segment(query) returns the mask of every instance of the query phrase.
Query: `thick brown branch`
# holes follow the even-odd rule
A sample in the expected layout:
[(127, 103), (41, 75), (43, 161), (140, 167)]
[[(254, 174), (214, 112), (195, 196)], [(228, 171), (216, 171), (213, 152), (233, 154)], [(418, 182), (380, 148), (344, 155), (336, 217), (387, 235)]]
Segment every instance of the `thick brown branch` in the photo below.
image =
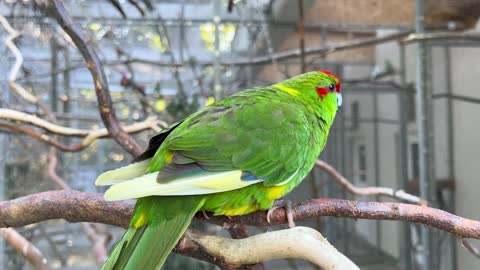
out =
[(109, 132), (118, 144), (134, 156), (138, 156), (142, 151), (141, 147), (137, 143), (120, 125), (117, 119), (108, 87), (106, 76), (102, 65), (94, 49), (92, 42), (86, 38), (81, 29), (77, 24), (75, 24), (65, 9), (61, 1), (55, 0), (49, 0), (46, 10), (48, 14), (56, 20), (70, 37), (81, 53), (87, 64), (87, 67), (90, 71), (93, 79), (99, 105), (99, 110), (102, 120)]
[[(127, 226), (133, 209), (134, 201), (127, 201), (107, 202), (103, 200), (102, 194), (76, 191), (49, 191), (23, 197), (9, 201), (0, 202), (0, 227), (17, 227), (51, 219), (64, 219), (70, 222), (91, 222), (108, 224), (125, 227)], [(333, 199), (317, 199), (303, 202), (293, 207), (294, 220), (299, 220), (317, 216), (325, 216), (346, 217), (358, 219), (391, 220), (398, 220), (419, 223), (455, 234), (460, 237), (480, 239), (480, 222), (460, 217), (438, 209), (416, 205), (399, 203), (377, 202), (363, 202)], [(271, 223), (267, 223), (265, 210), (242, 216), (229, 218), (221, 216), (211, 216), (207, 221), (200, 213), (195, 219), (220, 224), (245, 224), (255, 226), (267, 226), (273, 224), (284, 224), (287, 222), (284, 210), (280, 209), (273, 212), (271, 216)]]

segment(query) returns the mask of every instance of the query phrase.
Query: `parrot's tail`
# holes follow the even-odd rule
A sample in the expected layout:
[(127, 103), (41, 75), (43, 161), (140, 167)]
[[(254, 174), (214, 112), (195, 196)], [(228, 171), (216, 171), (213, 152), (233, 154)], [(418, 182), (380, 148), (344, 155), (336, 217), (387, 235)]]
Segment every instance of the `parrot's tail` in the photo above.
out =
[(195, 213), (203, 206), (205, 199), (200, 196), (187, 196), (183, 197), (147, 197), (139, 199), (137, 203), (128, 229), (112, 251), (102, 269), (105, 270), (129, 270), (138, 269), (147, 270), (160, 269), (174, 247), (188, 227)]

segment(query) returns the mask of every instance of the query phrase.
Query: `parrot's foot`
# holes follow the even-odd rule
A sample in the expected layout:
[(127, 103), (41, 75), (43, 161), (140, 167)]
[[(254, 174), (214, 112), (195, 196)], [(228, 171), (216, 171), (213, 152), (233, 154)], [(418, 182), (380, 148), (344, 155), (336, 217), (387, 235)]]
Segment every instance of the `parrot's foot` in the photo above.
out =
[(207, 214), (205, 210), (201, 210), (202, 214), (204, 217), (204, 218), (208, 220), (209, 219), (211, 218), (207, 215)]
[(268, 210), (267, 215), (267, 222), (271, 223), (270, 222), (270, 218), (272, 214), (276, 209), (280, 208), (284, 208), (286, 213), (287, 218), (289, 227), (291, 228), (295, 227), (295, 223), (293, 219), (293, 213), (292, 206), (292, 202), (288, 200), (278, 200), (274, 202), (274, 206)]

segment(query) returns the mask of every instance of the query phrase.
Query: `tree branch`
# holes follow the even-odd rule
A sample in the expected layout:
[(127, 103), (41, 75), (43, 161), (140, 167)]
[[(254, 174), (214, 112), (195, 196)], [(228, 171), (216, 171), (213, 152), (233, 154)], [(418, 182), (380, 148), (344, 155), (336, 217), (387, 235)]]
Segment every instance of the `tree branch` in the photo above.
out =
[(360, 269), (355, 264), (337, 250), (317, 231), (313, 229), (305, 227), (296, 227), (294, 228), (264, 233), (242, 239), (230, 239), (206, 235), (195, 232), (187, 231), (184, 238), (179, 243), (176, 248), (178, 250), (187, 250), (191, 251), (196, 250), (195, 254), (206, 254), (221, 261), (218, 265), (223, 269), (238, 269), (238, 266), (243, 266), (256, 264), (267, 260), (287, 258), (295, 258), (307, 260), (321, 267), (326, 270), (351, 270)]
[[(92, 245), (92, 247), (96, 260), (97, 266), (101, 267), (107, 258), (108, 253), (106, 247), (107, 246), (109, 237), (104, 234), (97, 233), (93, 224), (84, 222), (80, 224), (83, 231)], [(65, 180), (57, 174), (56, 169), (58, 164), (58, 160), (56, 150), (52, 146), (49, 153), (49, 163), (47, 171), (49, 176), (58, 186), (64, 190), (68, 191), (72, 190)]]
[(122, 128), (117, 119), (109, 91), (105, 72), (101, 63), (93, 47), (92, 41), (87, 40), (79, 26), (75, 24), (65, 9), (61, 1), (55, 0), (49, 0), (46, 9), (47, 13), (57, 21), (63, 29), (70, 37), (81, 53), (93, 78), (96, 93), (99, 106), (99, 111), (102, 119), (108, 131), (117, 143), (134, 156), (141, 154), (142, 149), (133, 138)]
[(29, 92), (24, 88), (20, 85), (16, 83), (17, 75), (20, 69), (23, 64), (23, 56), (19, 49), (18, 49), (13, 41), (16, 38), (21, 34), (13, 28), (11, 26), (5, 18), (4, 16), (0, 15), (0, 22), (9, 35), (5, 42), (10, 51), (14, 54), (15, 58), (15, 62), (13, 66), (10, 71), (8, 78), (8, 84), (11, 89), (24, 99), (31, 103), (36, 104), (38, 103), (39, 99), (34, 95)]
[(381, 187), (364, 187), (360, 188), (355, 186), (351, 183), (332, 166), (329, 164), (321, 160), (316, 160), (316, 166), (323, 170), (332, 176), (335, 181), (341, 186), (345, 189), (352, 194), (357, 195), (370, 196), (374, 195), (390, 197), (398, 200), (410, 203), (421, 205), (427, 205), (427, 202), (416, 196), (407, 193), (402, 190), (396, 190), (396, 191), (391, 188)]
[[(109, 202), (105, 201), (102, 194), (76, 191), (48, 191), (23, 197), (9, 201), (0, 202), (0, 227), (17, 227), (52, 219), (64, 219), (70, 222), (91, 222), (108, 224), (123, 227), (127, 227), (132, 213), (134, 204), (133, 200)], [(387, 220), (394, 220), (405, 221), (422, 224), (448, 232), (460, 237), (480, 239), (480, 222), (460, 217), (441, 210), (424, 206), (400, 203), (378, 202), (365, 202), (331, 199), (316, 199), (303, 202), (293, 207), (293, 216), (296, 221), (317, 216), (323, 216), (346, 217), (358, 219)], [(260, 211), (246, 215), (234, 217), (212, 216), (207, 220), (201, 213), (196, 215), (196, 220), (219, 224), (245, 224), (255, 226), (267, 226), (275, 224), (283, 224), (287, 223), (285, 211), (278, 209), (271, 214), (271, 224), (267, 222), (266, 211)]]
[(27, 260), (30, 264), (35, 270), (48, 270), (49, 268), (48, 263), (47, 265), (47, 260), (41, 252), (41, 251), (36, 248), (33, 244), (26, 239), (19, 233), (15, 230), (11, 228), (0, 228), (0, 233), (7, 243)]
[[(23, 122), (34, 125), (38, 127), (58, 135), (85, 137), (79, 144), (67, 145), (60, 142), (54, 138), (45, 134), (38, 132), (34, 129), (3, 122), (0, 122), (0, 127), (16, 132), (28, 135), (34, 138), (50, 145), (62, 151), (76, 152), (84, 149), (98, 139), (108, 137), (108, 130), (104, 128), (96, 130), (83, 130), (60, 126), (29, 114), (18, 111), (0, 108), (0, 119), (5, 119)], [(136, 133), (147, 129), (151, 129), (157, 131), (157, 132), (168, 125), (155, 117), (149, 117), (143, 121), (127, 126), (123, 127), (126, 132), (131, 133)]]

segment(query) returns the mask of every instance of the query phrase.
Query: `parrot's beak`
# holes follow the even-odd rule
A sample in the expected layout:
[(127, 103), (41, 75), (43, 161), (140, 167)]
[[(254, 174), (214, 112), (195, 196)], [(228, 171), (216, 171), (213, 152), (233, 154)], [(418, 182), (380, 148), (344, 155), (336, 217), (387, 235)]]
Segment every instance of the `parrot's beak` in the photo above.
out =
[(339, 108), (342, 104), (342, 97), (341, 93), (337, 93), (337, 105)]

